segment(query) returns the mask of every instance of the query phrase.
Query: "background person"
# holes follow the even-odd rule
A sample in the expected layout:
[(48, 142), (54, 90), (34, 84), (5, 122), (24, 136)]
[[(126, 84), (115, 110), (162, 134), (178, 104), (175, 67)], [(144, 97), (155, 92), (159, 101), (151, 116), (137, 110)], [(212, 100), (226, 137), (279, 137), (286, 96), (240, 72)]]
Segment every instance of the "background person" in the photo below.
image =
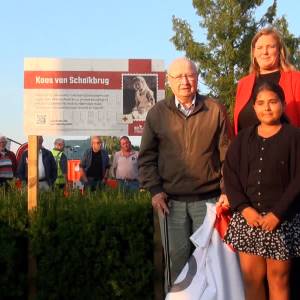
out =
[(148, 112), (143, 133), (138, 161), (140, 182), (142, 187), (148, 189), (152, 196), (152, 205), (159, 213), (162, 236), (164, 242), (163, 221), (163, 214), (168, 214), (169, 250), (171, 265), (171, 279), (173, 283), (193, 251), (189, 237), (203, 222), (206, 212), (206, 202), (215, 202), (221, 193), (220, 182), (222, 178), (221, 169), (229, 143), (227, 119), (223, 109), (217, 101), (197, 93), (198, 74), (195, 64), (187, 58), (178, 58), (172, 62), (168, 70), (167, 78), (174, 95), (170, 98), (160, 101)]
[(9, 180), (13, 179), (16, 175), (17, 165), (16, 157), (14, 153), (6, 148), (7, 142), (7, 138), (4, 136), (0, 136), (0, 186), (5, 185), (7, 184)]
[(292, 64), (288, 61), (288, 52), (279, 33), (273, 28), (264, 28), (257, 33), (252, 40), (251, 45), (251, 62), (249, 74), (241, 79), (238, 83), (234, 111), (234, 128), (236, 133), (242, 129), (259, 123), (253, 108), (252, 96), (256, 86), (266, 81), (276, 83), (280, 85), (284, 91), (286, 106), (285, 112), (293, 125), (300, 127), (300, 72), (296, 71)]
[(100, 136), (91, 136), (91, 147), (85, 151), (81, 160), (80, 165), (80, 170), (81, 180), (86, 188), (90, 188), (94, 192), (97, 188), (101, 188), (103, 184), (107, 180), (109, 172), (109, 167), (110, 167), (108, 154), (106, 150), (102, 149), (102, 142)]
[(133, 150), (130, 140), (127, 136), (122, 136), (119, 141), (121, 150), (115, 153), (113, 160), (112, 169), (113, 177), (117, 179), (120, 186), (125, 189), (132, 190), (139, 190), (138, 173), (138, 151)]
[(234, 213), (224, 240), (233, 246), (239, 253), (241, 268), (243, 275), (246, 300), (261, 299), (266, 299), (265, 277), (267, 277), (270, 300), (290, 300), (289, 277), (292, 257), (300, 257), (300, 184), (300, 131), (287, 123), (283, 114), (284, 106), (284, 92), (279, 85), (272, 83), (264, 83), (254, 92), (254, 109), (260, 124), (252, 126), (240, 132), (229, 148), (224, 165), (224, 178), (226, 191), (230, 205)]
[[(54, 185), (54, 183), (57, 177), (57, 168), (55, 160), (51, 152), (47, 149), (42, 146), (43, 142), (43, 137), (38, 135), (38, 168), (39, 188), (42, 190), (47, 190)], [(22, 181), (27, 182), (28, 178), (28, 150), (25, 150), (22, 155), (20, 161), (18, 165), (18, 176)]]
[(64, 139), (60, 138), (57, 138), (54, 142), (54, 147), (52, 151), (52, 154), (56, 162), (57, 168), (57, 177), (55, 181), (55, 186), (59, 187), (60, 189), (64, 189), (66, 185), (68, 182), (68, 161), (66, 156), (64, 152), (65, 143)]

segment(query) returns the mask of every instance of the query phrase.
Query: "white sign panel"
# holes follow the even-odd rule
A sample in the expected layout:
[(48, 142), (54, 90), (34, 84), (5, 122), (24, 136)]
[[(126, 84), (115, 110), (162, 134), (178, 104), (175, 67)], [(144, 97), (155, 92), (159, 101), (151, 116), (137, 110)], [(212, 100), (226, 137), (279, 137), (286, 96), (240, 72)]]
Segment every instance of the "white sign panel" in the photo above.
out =
[(145, 118), (150, 108), (158, 101), (164, 98), (164, 88), (165, 74), (163, 60), (139, 59), (112, 60), (64, 59), (27, 58), (24, 61), (24, 127), (27, 135), (110, 135), (118, 136), (125, 135), (138, 136), (142, 134)]

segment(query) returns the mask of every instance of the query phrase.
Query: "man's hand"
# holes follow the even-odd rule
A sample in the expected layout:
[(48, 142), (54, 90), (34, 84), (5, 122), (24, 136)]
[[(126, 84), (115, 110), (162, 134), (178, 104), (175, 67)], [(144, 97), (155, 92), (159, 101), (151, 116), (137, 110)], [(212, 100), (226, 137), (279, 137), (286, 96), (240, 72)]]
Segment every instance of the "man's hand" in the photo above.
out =
[(152, 197), (152, 204), (153, 208), (157, 210), (157, 212), (161, 214), (165, 214), (165, 213), (169, 214), (169, 210), (167, 201), (167, 197), (166, 193), (162, 192), (157, 194)]
[(242, 215), (246, 220), (249, 226), (254, 227), (252, 228), (260, 226), (260, 221), (262, 218), (262, 217), (254, 208), (250, 207), (246, 207), (242, 212)]
[(222, 206), (227, 208), (231, 207), (230, 206), (227, 196), (225, 194), (221, 194), (219, 198), (217, 203), (215, 204), (218, 206)]
[(259, 223), (262, 229), (266, 231), (272, 231), (279, 225), (280, 221), (280, 219), (271, 212), (270, 212), (263, 216), (262, 217)]

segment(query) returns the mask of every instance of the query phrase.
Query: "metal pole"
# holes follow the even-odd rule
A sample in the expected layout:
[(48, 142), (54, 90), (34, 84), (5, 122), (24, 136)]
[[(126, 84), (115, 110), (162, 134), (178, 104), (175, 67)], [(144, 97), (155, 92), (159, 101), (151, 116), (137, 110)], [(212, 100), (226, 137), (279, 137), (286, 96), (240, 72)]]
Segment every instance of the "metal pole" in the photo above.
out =
[(164, 237), (165, 251), (165, 255), (166, 273), (166, 279), (168, 292), (170, 290), (171, 286), (171, 275), (170, 262), (169, 247), (169, 243), (168, 224), (167, 215), (168, 214), (164, 213)]

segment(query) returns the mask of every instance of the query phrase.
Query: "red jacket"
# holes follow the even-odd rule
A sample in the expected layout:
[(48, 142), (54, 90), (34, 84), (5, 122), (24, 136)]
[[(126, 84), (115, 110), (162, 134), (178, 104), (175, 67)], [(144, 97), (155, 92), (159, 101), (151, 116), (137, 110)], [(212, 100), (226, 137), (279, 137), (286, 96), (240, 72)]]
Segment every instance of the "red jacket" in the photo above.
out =
[[(300, 127), (300, 71), (288, 71), (286, 72), (281, 72), (279, 84), (282, 88), (284, 90), (286, 106), (285, 111), (291, 122), (291, 124), (297, 127)], [(242, 78), (238, 83), (236, 95), (235, 105), (234, 112), (234, 131), (236, 135), (238, 131), (238, 118), (239, 114), (244, 107), (248, 102), (251, 96), (253, 87), (255, 82), (255, 74), (253, 73)]]

